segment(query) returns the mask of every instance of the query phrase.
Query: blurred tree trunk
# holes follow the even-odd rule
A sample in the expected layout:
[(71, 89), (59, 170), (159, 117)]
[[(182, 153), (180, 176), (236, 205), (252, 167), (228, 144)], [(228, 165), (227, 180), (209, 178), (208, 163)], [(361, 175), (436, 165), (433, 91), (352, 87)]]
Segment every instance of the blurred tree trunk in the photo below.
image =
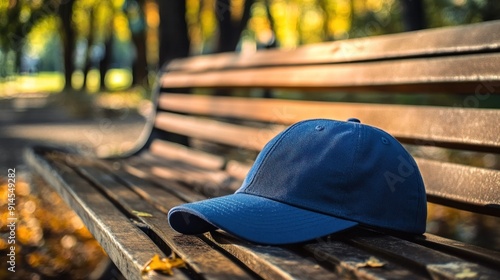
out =
[(161, 66), (175, 58), (187, 57), (189, 53), (190, 43), (185, 16), (186, 14), (186, 5), (185, 0), (170, 0), (166, 1), (158, 0), (160, 20), (159, 41), (159, 64)]
[(71, 82), (72, 75), (74, 71), (74, 64), (73, 57), (75, 46), (75, 33), (72, 24), (72, 20), (73, 8), (75, 1), (73, 0), (67, 0), (61, 2), (59, 9), (59, 15), (61, 19), (61, 28), (62, 36), (64, 56), (64, 69), (65, 85), (65, 89), (69, 89), (72, 87)]
[[(185, 18), (186, 12), (186, 0), (158, 0), (159, 13), (160, 17), (159, 36), (159, 67), (163, 67), (167, 63), (176, 58), (187, 57), (189, 53), (190, 43), (186, 20)], [(186, 136), (163, 131), (153, 127), (152, 138), (159, 138), (174, 142), (188, 146), (190, 142)], [(179, 92), (179, 89), (166, 89), (170, 92)], [(186, 92), (190, 90), (182, 90)], [(145, 145), (148, 146), (150, 142)]]
[(215, 9), (215, 14), (217, 19), (219, 30), (218, 42), (217, 47), (217, 52), (225, 52), (234, 51), (234, 40), (233, 35), (235, 38), (234, 29), (234, 24), (232, 21), (231, 17), (230, 0), (216, 0)]
[(405, 32), (406, 31), (418, 30), (426, 28), (426, 24), (423, 0), (401, 0), (401, 4), (403, 9), (403, 19), (405, 28)]
[(328, 4), (326, 0), (319, 0), (319, 5), (324, 15), (324, 19), (322, 29), (323, 27), (323, 41), (332, 41), (334, 40), (333, 35), (330, 34), (330, 30), (329, 25), (331, 18), (330, 19), (330, 14), (328, 10)]
[(231, 14), (231, 0), (216, 0), (215, 8), (215, 12), (219, 28), (219, 35), (217, 48), (217, 52), (228, 52), (235, 51), (237, 45), (239, 41), (241, 34), (245, 28), (251, 15), (251, 7), (255, 0), (245, 0), (243, 13), (242, 14), (242, 18), (238, 21), (233, 21)]
[(104, 44), (104, 55), (102, 59), (99, 64), (100, 80), (100, 89), (101, 91), (106, 89), (105, 80), (105, 76), (110, 67), (112, 59), (112, 53), (114, 37), (113, 33), (111, 32), (107, 38)]
[(87, 47), (85, 61), (83, 72), (83, 81), (82, 86), (80, 90), (83, 91), (86, 89), (88, 74), (90, 70), (92, 65), (91, 56), (91, 51), (94, 44), (94, 32), (95, 28), (94, 15), (94, 9), (90, 7), (89, 14), (89, 20), (90, 26), (89, 33), (87, 39)]
[(500, 19), (500, 6), (497, 1), (486, 1), (486, 2), (482, 9), (481, 8), (481, 13), (483, 16), (483, 20), (485, 21), (496, 20)]
[(146, 53), (146, 27), (144, 9), (145, 1), (141, 0), (133, 1), (131, 0), (127, 2), (126, 10), (127, 16), (128, 14), (129, 27), (132, 34), (132, 42), (135, 48), (135, 58), (132, 67), (132, 85), (139, 85), (148, 86), (148, 69)]
[(133, 63), (132, 72), (133, 78), (132, 85), (142, 85), (147, 87), (149, 83), (147, 78), (148, 76), (148, 70), (146, 54), (146, 37), (145, 30), (141, 31), (143, 32), (132, 34), (132, 40), (135, 47), (136, 52), (136, 56)]

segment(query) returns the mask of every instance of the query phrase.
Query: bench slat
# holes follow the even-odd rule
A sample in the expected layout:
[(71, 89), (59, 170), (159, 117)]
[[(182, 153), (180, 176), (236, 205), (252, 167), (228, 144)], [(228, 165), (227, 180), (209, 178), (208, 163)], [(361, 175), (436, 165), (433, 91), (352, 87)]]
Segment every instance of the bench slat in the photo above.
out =
[(279, 65), (290, 65), (335, 63), (376, 60), (383, 60), (406, 57), (412, 57), (444, 55), (451, 55), (465, 53), (490, 51), (500, 49), (500, 20), (465, 26), (441, 28), (432, 30), (417, 31), (366, 38), (353, 39), (340, 41), (323, 43), (300, 47), (294, 50), (269, 50), (248, 54), (235, 54), (229, 53), (203, 56), (180, 60), (174, 60), (165, 68), (169, 71), (204, 71), (220, 69), (230, 69)]
[(301, 120), (315, 118), (326, 118), (340, 120), (345, 120), (351, 117), (356, 117), (364, 123), (384, 129), (404, 143), (421, 144), (489, 152), (500, 152), (500, 126), (491, 125), (500, 122), (500, 111), (492, 109), (475, 109), (420, 106), (347, 103), (333, 103), (309, 101), (299, 101), (272, 99), (257, 99), (230, 97), (206, 96), (182, 94), (162, 94), (159, 99), (159, 107), (164, 110), (201, 115), (236, 118), (289, 125)]
[(195, 168), (177, 161), (164, 160), (164, 158), (157, 157), (148, 153), (144, 153), (141, 157), (128, 160), (126, 162), (134, 165), (138, 165), (142, 168), (145, 168), (157, 176), (164, 178), (182, 181), (199, 189), (200, 192), (204, 193), (211, 190), (217, 190), (216, 194), (212, 192), (210, 196), (229, 194), (235, 191), (239, 185), (235, 185), (236, 182), (225, 172), (221, 170), (210, 170)]
[[(427, 279), (421, 271), (412, 271), (405, 268), (384, 256), (376, 255), (376, 259), (384, 264), (383, 269), (378, 268), (362, 267), (365, 262), (371, 258), (375, 257), (373, 253), (365, 251), (334, 238), (327, 237), (321, 239), (317, 242), (302, 246), (302, 250), (307, 252), (320, 262), (325, 262), (330, 263), (336, 267), (341, 275), (344, 275), (343, 279), (349, 279), (351, 275), (362, 278), (364, 273), (368, 273), (375, 276), (379, 279)], [(421, 273), (416, 275), (414, 272)]]
[(429, 201), (462, 209), (496, 216), (500, 216), (500, 171), (454, 164), (419, 158), (415, 158), (423, 177)]
[(232, 124), (224, 123), (217, 121), (169, 113), (161, 112), (157, 115), (155, 122), (155, 126), (164, 130), (192, 137), (219, 143), (258, 151), (262, 149), (266, 143), (280, 131), (284, 128), (282, 127), (274, 131), (267, 129), (263, 129), (247, 127)]
[[(241, 241), (229, 244), (225, 244), (218, 242), (213, 238), (209, 238), (209, 245), (215, 245), (235, 254), (243, 258), (240, 260), (258, 275), (264, 279), (291, 279), (288, 270), (292, 271), (292, 266), (294, 266), (293, 271), (304, 271), (305, 273), (297, 278), (302, 279), (314, 279), (321, 275), (325, 279), (331, 279), (332, 275), (327, 271), (320, 267), (316, 267), (306, 260), (279, 247), (260, 246), (251, 244), (246, 245), (256, 250), (257, 253), (241, 247)], [(127, 181), (135, 190), (140, 189), (141, 197), (153, 205), (163, 207), (167, 212), (170, 208), (185, 202), (191, 202), (201, 199), (197, 194), (185, 188), (182, 189), (184, 201), (175, 197), (166, 195), (166, 193), (146, 182), (116, 169), (114, 173), (121, 178)], [(165, 188), (168, 189), (173, 185), (169, 182), (162, 179), (160, 181)], [(150, 174), (145, 176), (149, 179), (156, 177)], [(247, 258), (245, 262), (244, 255)]]
[(423, 245), (427, 247), (439, 249), (445, 251), (451, 252), (472, 260), (484, 262), (488, 264), (492, 267), (500, 267), (500, 252), (496, 251), (492, 251), (484, 248), (444, 238), (433, 234), (425, 233), (423, 236), (420, 236), (411, 240)]
[(182, 145), (177, 144), (170, 142), (159, 140), (154, 140), (149, 149), (149, 153), (160, 156), (168, 156), (169, 159), (183, 162), (191, 164), (193, 166), (206, 169), (220, 169), (225, 165), (225, 161), (222, 157), (218, 156), (208, 153), (200, 151), (189, 149)]
[(238, 180), (243, 181), (252, 166), (248, 163), (243, 163), (236, 160), (230, 160), (226, 161), (223, 157), (185, 147), (185, 146), (170, 142), (157, 139), (152, 142), (149, 153), (154, 156), (158, 157), (158, 161), (162, 162), (161, 158), (172, 161), (177, 161), (197, 167), (212, 170), (224, 170), (232, 177)]
[(413, 59), (409, 59), (405, 61), (386, 61), (345, 64), (317, 65), (274, 67), (254, 69), (237, 69), (229, 71), (215, 71), (198, 73), (168, 72), (161, 77), (161, 83), (164, 88), (191, 88), (195, 87), (208, 88), (275, 88), (349, 90), (369, 90), (421, 92), (426, 91), (470, 93), (478, 89), (481, 83), (494, 82), (499, 83), (500, 77), (498, 73), (500, 62), (500, 53), (489, 53), (487, 54), (477, 54), (455, 57), (436, 57)]
[(390, 257), (419, 266), (427, 270), (433, 279), (454, 279), (461, 278), (459, 275), (466, 272), (475, 273), (475, 277), (489, 279), (496, 279), (500, 278), (500, 272), (481, 265), (476, 264), (454, 256), (441, 252), (429, 249), (423, 246), (401, 239), (372, 231), (360, 232), (358, 229), (357, 233), (346, 236), (352, 243), (363, 248), (383, 253)]
[[(152, 216), (140, 215), (136, 215), (138, 219), (146, 225), (184, 260), (189, 264), (190, 268), (207, 279), (247, 279), (251, 277), (243, 270), (219, 252), (215, 250), (195, 236), (182, 235), (176, 232), (169, 226), (166, 214), (151, 205), (141, 198), (127, 187), (110, 175), (110, 170), (103, 171), (91, 166), (85, 166), (79, 165), (78, 169), (97, 185), (101, 190), (105, 192), (122, 206), (126, 210), (132, 215), (137, 211), (151, 215)], [(142, 182), (135, 188), (140, 188), (145, 192), (149, 192), (153, 187), (146, 182)], [(119, 178), (124, 181), (126, 180), (120, 174)], [(162, 196), (169, 196), (169, 193), (163, 193)], [(132, 182), (125, 181), (129, 184)]]
[[(213, 232), (204, 234), (208, 239), (224, 249), (232, 255), (250, 268), (255, 271), (265, 279), (341, 279), (324, 268), (318, 265), (312, 260), (303, 258), (295, 253), (277, 246), (264, 246), (246, 242), (230, 236), (222, 232)], [(365, 279), (369, 277), (360, 277), (360, 279)], [(372, 277), (374, 276), (368, 273)]]
[[(62, 197), (76, 212), (96, 239), (104, 248), (109, 256), (127, 279), (144, 279), (148, 276), (142, 274), (142, 267), (156, 254), (165, 257), (165, 255), (143, 232), (131, 223), (129, 219), (121, 212), (86, 180), (81, 177), (72, 169), (66, 165), (48, 159), (43, 151), (32, 151), (26, 153), (26, 158), (31, 165), (45, 180), (51, 184)], [(177, 268), (174, 274), (174, 279), (187, 279)], [(160, 274), (158, 277), (163, 279)]]

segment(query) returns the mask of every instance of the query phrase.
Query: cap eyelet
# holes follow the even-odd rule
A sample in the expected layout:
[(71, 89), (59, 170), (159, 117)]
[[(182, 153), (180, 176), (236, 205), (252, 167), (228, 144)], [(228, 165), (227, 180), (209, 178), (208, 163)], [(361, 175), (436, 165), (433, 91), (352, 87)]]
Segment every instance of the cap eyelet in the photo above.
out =
[(324, 126), (318, 125), (315, 127), (315, 130), (320, 131), (324, 130)]
[(390, 144), (388, 139), (384, 137), (381, 137), (381, 140), (383, 144), (388, 145)]

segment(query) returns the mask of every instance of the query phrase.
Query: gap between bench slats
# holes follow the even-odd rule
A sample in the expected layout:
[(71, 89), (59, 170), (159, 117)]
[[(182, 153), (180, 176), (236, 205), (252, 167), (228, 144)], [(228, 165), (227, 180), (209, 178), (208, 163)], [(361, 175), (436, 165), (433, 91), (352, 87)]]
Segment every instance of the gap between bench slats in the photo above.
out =
[(239, 54), (229, 53), (203, 56), (173, 61), (165, 68), (170, 71), (200, 72), (221, 69), (230, 69), (278, 65), (292, 65), (322, 63), (334, 63), (375, 60), (383, 60), (407, 57), (434, 56), (439, 55), (454, 55), (463, 53), (491, 51), (500, 49), (500, 21), (495, 21), (464, 26), (443, 28), (365, 38), (354, 39), (303, 46), (293, 50), (269, 50), (248, 54)]
[(361, 63), (320, 65), (290, 66), (271, 67), (254, 69), (237, 69), (196, 73), (174, 72), (168, 72), (162, 75), (161, 83), (164, 88), (192, 88), (196, 87), (207, 88), (283, 88), (306, 89), (346, 89), (375, 89), (389, 91), (403, 91), (416, 92), (429, 91), (466, 93), (475, 91), (481, 82), (499, 82), (498, 67), (500, 63), (500, 53), (494, 53), (490, 54), (477, 54), (454, 57), (439, 57), (411, 59), (396, 61), (365, 62)]
[[(132, 224), (128, 218), (87, 181), (77, 174), (69, 167), (63, 164), (48, 160), (46, 152), (28, 151), (25, 156), (31, 167), (46, 180), (77, 213), (93, 235), (106, 251), (109, 256), (127, 279), (144, 279), (148, 276), (142, 273), (142, 267), (156, 254), (164, 258), (165, 255), (142, 231)], [(176, 269), (172, 279), (187, 279), (183, 273)], [(153, 272), (158, 279), (163, 277)]]
[(342, 103), (248, 98), (207, 96), (180, 94), (162, 94), (159, 99), (159, 107), (164, 110), (201, 115), (236, 118), (289, 125), (301, 120), (315, 118), (325, 118), (343, 120), (353, 117), (360, 119), (362, 123), (368, 124), (383, 129), (405, 143), (432, 145), (450, 148), (459, 148), (489, 152), (500, 152), (500, 126), (491, 125), (500, 122), (500, 110), (490, 109), (476, 109), (454, 108), (422, 106)]

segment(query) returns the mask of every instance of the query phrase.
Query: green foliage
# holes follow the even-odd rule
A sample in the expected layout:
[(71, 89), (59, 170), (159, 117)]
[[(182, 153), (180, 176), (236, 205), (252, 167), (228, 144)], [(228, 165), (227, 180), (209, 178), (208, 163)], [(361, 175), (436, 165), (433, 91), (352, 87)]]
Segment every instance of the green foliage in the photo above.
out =
[[(255, 0), (251, 10), (251, 17), (238, 47), (242, 50), (252, 50), (272, 45), (275, 41), (277, 47), (292, 48), (304, 44), (400, 32), (404, 29), (400, 0)], [(71, 26), (74, 30), (75, 41), (78, 48), (76, 66), (81, 69), (85, 67), (92, 53), (92, 46), (102, 45), (112, 37), (118, 42), (112, 48), (120, 53), (113, 54), (113, 63), (119, 67), (128, 67), (134, 52), (131, 40), (132, 33), (146, 28), (147, 47), (147, 58), (149, 65), (155, 65), (158, 59), (158, 41), (156, 37), (159, 22), (157, 1), (149, 0), (134, 1), (130, 0), (74, 0)], [(58, 15), (61, 0), (0, 0), (0, 78), (13, 75), (18, 72), (22, 57), (26, 55), (38, 62), (37, 70), (62, 70), (62, 41), (60, 37), (61, 21)], [(423, 0), (427, 25), (430, 28), (471, 23), (500, 18), (500, 2), (492, 0)], [(211, 53), (216, 49), (218, 36), (217, 17), (221, 16), (220, 7), (216, 7), (216, 0), (186, 0), (186, 19), (191, 45), (191, 54)], [(231, 17), (237, 20), (242, 17), (245, 0), (231, 0)], [(144, 10), (145, 16), (141, 18), (140, 9)]]

